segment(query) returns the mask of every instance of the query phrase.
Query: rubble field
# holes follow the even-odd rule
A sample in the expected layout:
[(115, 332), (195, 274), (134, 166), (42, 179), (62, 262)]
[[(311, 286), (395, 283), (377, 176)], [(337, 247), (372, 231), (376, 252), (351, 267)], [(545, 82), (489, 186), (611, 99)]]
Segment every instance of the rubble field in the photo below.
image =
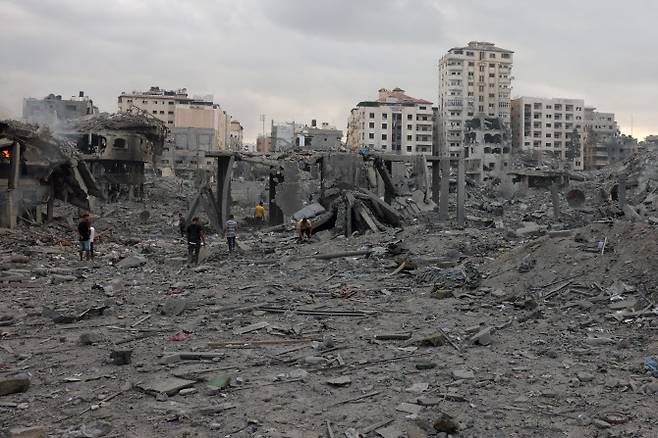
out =
[[(239, 231), (237, 255), (229, 255), (222, 236), (210, 235), (198, 266), (186, 267), (186, 245), (176, 226), (176, 213), (188, 209), (189, 194), (147, 185), (147, 201), (103, 204), (96, 213), (96, 259), (78, 262), (74, 207), (55, 205), (63, 215), (46, 225), (3, 230), (0, 242), (0, 434), (9, 437), (449, 437), (657, 437), (658, 339), (657, 279), (658, 232), (653, 224), (620, 216), (602, 219), (595, 210), (567, 209), (568, 226), (542, 226), (551, 198), (547, 191), (531, 192), (527, 207), (514, 209), (521, 201), (505, 204), (505, 223), (523, 224), (517, 229), (495, 226), (499, 211), (484, 218), (486, 197), (470, 195), (469, 212), (483, 217), (471, 217), (465, 228), (439, 222), (434, 212), (424, 213), (400, 226), (346, 237), (325, 229), (301, 244), (293, 228), (276, 231), (245, 226)], [(646, 198), (633, 193), (639, 203)]]

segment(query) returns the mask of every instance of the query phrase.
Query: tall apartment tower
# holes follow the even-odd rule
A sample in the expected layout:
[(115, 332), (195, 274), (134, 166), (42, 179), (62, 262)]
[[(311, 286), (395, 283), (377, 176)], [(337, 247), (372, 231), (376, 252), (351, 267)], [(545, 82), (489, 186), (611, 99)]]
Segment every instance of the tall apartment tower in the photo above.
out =
[(438, 97), (438, 112), (440, 133), (437, 137), (439, 141), (439, 147), (446, 147), (451, 156), (457, 156), (464, 146), (465, 125), (468, 120), (485, 117), (498, 118), (507, 129), (510, 125), (510, 99), (512, 78), (511, 73), (513, 58), (513, 51), (496, 47), (493, 43), (472, 41), (465, 47), (452, 48), (439, 60), (438, 71), (439, 80)]

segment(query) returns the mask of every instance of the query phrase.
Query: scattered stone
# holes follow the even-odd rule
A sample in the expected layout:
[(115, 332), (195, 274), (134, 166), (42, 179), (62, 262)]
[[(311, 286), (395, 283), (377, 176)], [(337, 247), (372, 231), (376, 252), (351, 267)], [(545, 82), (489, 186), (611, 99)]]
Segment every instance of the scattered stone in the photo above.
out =
[(8, 395), (17, 393), (26, 392), (30, 386), (31, 383), (30, 378), (27, 374), (17, 374), (13, 376), (0, 377), (0, 396)]
[(445, 413), (441, 413), (439, 417), (434, 421), (433, 426), (435, 431), (451, 434), (458, 432), (459, 428), (457, 423), (453, 417)]
[(96, 421), (96, 422), (82, 426), (81, 431), (83, 437), (88, 438), (98, 438), (108, 435), (112, 430), (112, 426), (110, 423), (102, 421)]
[(594, 380), (594, 375), (590, 373), (584, 372), (578, 372), (576, 375), (577, 378), (582, 382), (590, 382)]
[(199, 391), (195, 388), (184, 388), (186, 389), (182, 389), (179, 391), (179, 395), (184, 396), (193, 394), (198, 392)]
[(101, 333), (97, 332), (92, 332), (88, 333), (84, 333), (79, 336), (79, 338), (78, 343), (81, 345), (86, 346), (101, 342), (103, 340), (103, 336)]
[(113, 350), (110, 354), (110, 359), (114, 365), (126, 365), (131, 363), (131, 357), (134, 350)]
[(435, 368), (437, 365), (436, 363), (428, 361), (420, 361), (415, 363), (415, 368), (419, 370), (426, 370)]
[(422, 411), (423, 407), (424, 406), (404, 402), (399, 404), (396, 408), (397, 411), (404, 412), (413, 415), (417, 415)]
[(628, 422), (629, 418), (623, 414), (616, 412), (612, 412), (604, 414), (599, 418), (612, 425), (616, 425), (623, 424), (627, 422)]
[(288, 373), (288, 378), (293, 379), (305, 379), (309, 374), (308, 372), (302, 369), (296, 369)]
[(437, 331), (422, 339), (417, 343), (422, 346), (429, 346), (436, 347), (444, 345), (446, 342), (445, 335)]
[(377, 434), (383, 438), (399, 438), (403, 436), (404, 436), (404, 432), (400, 430), (395, 426), (391, 425), (386, 427), (377, 429), (375, 431)]
[(600, 419), (593, 419), (592, 422), (597, 428), (603, 429), (610, 428), (612, 425), (609, 423)]
[(167, 316), (177, 316), (183, 313), (187, 306), (187, 302), (185, 299), (178, 297), (167, 297), (167, 298), (161, 311), (161, 314)]
[(351, 384), (352, 382), (350, 376), (343, 376), (336, 378), (327, 380), (327, 384), (334, 386), (347, 386)]
[(125, 258), (118, 262), (115, 266), (121, 269), (129, 269), (141, 266), (147, 263), (146, 257), (138, 256), (130, 256)]
[(460, 380), (473, 379), (475, 378), (475, 374), (471, 370), (463, 369), (456, 369), (452, 371), (452, 374), (453, 378)]
[(32, 426), (30, 427), (26, 427), (14, 428), (9, 431), (9, 438), (47, 438), (47, 431), (46, 427), (40, 426)]
[(172, 396), (176, 394), (182, 389), (192, 387), (197, 381), (183, 379), (175, 377), (166, 377), (166, 378), (154, 380), (149, 382), (138, 385), (139, 388), (146, 392), (154, 394), (164, 393), (169, 396)]
[(484, 346), (490, 345), (492, 341), (492, 333), (494, 329), (493, 327), (486, 327), (480, 331), (470, 338), (469, 342), (473, 344)]
[(420, 382), (422, 383), (415, 383), (413, 384), (405, 390), (406, 392), (415, 393), (421, 393), (428, 390), (429, 388), (429, 383), (425, 382)]
[(317, 365), (323, 363), (327, 361), (322, 357), (314, 356), (308, 356), (304, 358), (304, 363), (308, 364), (309, 365)]

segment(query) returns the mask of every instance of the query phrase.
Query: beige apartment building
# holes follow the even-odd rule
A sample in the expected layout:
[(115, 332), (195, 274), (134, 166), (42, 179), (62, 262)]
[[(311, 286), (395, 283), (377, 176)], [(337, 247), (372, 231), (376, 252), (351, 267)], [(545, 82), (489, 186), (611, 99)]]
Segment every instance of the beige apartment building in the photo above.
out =
[(473, 41), (464, 47), (451, 48), (439, 61), (438, 68), (439, 85), (438, 94), (438, 139), (439, 147), (446, 147), (451, 156), (458, 156), (464, 146), (465, 122), (475, 118), (499, 118), (504, 128), (510, 126), (510, 98), (512, 78), (513, 51), (496, 47), (494, 43)]
[(584, 170), (584, 99), (547, 98), (521, 97), (512, 101), (512, 136), (514, 148), (518, 150), (534, 151), (570, 163), (573, 170)]
[(168, 127), (173, 127), (175, 123), (175, 109), (176, 105), (192, 102), (194, 100), (189, 97), (185, 88), (174, 90), (165, 90), (158, 87), (152, 87), (147, 91), (141, 92), (136, 90), (131, 93), (123, 92), (118, 97), (118, 108), (119, 112), (124, 112), (143, 111), (152, 115), (167, 124)]
[(623, 146), (617, 147), (614, 146), (615, 140), (619, 139), (619, 130), (614, 113), (596, 111), (595, 107), (585, 107), (584, 116), (584, 161), (585, 169), (599, 169), (608, 165), (625, 157)]
[(348, 121), (347, 145), (352, 150), (367, 148), (371, 150), (399, 154), (432, 154), (433, 120), (432, 102), (423, 99), (419, 99), (406, 95), (404, 90), (397, 88), (390, 90), (382, 88), (378, 92), (377, 100), (360, 102), (351, 111)]
[(242, 151), (243, 141), (243, 135), (244, 129), (241, 124), (238, 120), (232, 120), (230, 126), (229, 145), (229, 149), (235, 151)]

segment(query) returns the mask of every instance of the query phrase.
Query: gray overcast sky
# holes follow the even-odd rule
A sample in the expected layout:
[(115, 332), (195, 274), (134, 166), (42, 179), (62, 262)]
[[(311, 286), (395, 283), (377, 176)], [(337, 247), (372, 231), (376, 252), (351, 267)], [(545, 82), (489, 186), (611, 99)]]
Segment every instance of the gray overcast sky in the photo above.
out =
[(489, 41), (515, 51), (513, 97), (522, 95), (581, 98), (603, 111), (615, 111), (623, 131), (639, 137), (658, 132), (658, 59), (656, 55), (658, 0), (555, 0), (548, 2), (507, 0), (110, 0), (0, 0), (0, 42), (2, 62), (0, 69), (0, 117), (19, 117), (24, 96), (42, 97), (51, 92), (69, 97), (84, 89), (104, 111), (116, 111), (119, 92), (145, 89), (152, 85), (169, 88), (187, 87), (192, 94), (210, 94), (245, 126), (247, 140), (253, 141), (260, 130), (259, 113), (276, 120), (328, 121), (344, 129), (349, 111), (358, 101), (375, 98), (377, 88), (399, 86), (413, 96), (437, 102), (437, 61), (447, 49), (475, 40)]

